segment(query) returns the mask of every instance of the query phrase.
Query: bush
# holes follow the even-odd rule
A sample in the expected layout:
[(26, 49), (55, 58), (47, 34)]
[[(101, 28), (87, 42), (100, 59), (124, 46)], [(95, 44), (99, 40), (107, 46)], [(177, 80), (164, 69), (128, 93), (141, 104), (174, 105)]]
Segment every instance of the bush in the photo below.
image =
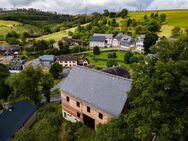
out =
[(128, 64), (132, 63), (131, 62), (130, 60), (133, 55), (134, 54), (130, 52), (126, 52), (124, 56), (124, 62)]
[(105, 66), (109, 67), (118, 66), (118, 62), (116, 60), (112, 59), (111, 59), (107, 61), (107, 65)]
[(117, 56), (115, 52), (112, 53), (112, 58), (117, 58)]
[(108, 58), (112, 58), (112, 54), (110, 52), (108, 55)]

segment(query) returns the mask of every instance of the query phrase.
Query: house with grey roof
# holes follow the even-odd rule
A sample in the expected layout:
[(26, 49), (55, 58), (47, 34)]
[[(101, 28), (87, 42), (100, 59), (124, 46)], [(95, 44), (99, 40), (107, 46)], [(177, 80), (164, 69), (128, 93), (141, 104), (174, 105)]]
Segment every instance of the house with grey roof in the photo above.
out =
[(9, 68), (9, 72), (12, 73), (18, 73), (24, 69), (24, 65), (25, 61), (21, 60), (14, 60), (10, 63)]
[(133, 42), (134, 42), (133, 38), (130, 36), (125, 36), (121, 39), (120, 44), (121, 48), (126, 48), (129, 49), (132, 45), (133, 47)]
[(69, 55), (62, 55), (57, 57), (57, 62), (64, 67), (69, 67), (67, 68), (71, 67), (79, 65), (78, 64), (78, 57), (77, 56)]
[(115, 117), (126, 111), (127, 107), (127, 94), (131, 89), (131, 80), (126, 78), (101, 71), (79, 66), (76, 66), (71, 69), (70, 73), (63, 83), (61, 87), (62, 114), (64, 118), (72, 122), (76, 122), (79, 121), (94, 129), (96, 129), (97, 124), (102, 124), (106, 123), (113, 117)]
[(124, 36), (124, 34), (120, 32), (121, 33), (119, 33), (114, 37), (113, 42), (113, 47), (119, 47), (120, 45), (120, 43), (122, 39)]
[(55, 56), (53, 55), (44, 55), (39, 57), (40, 65), (41, 63), (44, 67), (49, 68), (50, 68), (51, 64), (55, 61)]
[(108, 47), (112, 46), (113, 38), (113, 34), (98, 34), (96, 33), (92, 35), (92, 37), (91, 35), (89, 40), (90, 44), (89, 42), (90, 47), (96, 47), (94, 46), (101, 47)]
[(140, 51), (144, 49), (144, 43), (145, 35), (142, 35), (138, 37), (136, 43), (136, 49)]

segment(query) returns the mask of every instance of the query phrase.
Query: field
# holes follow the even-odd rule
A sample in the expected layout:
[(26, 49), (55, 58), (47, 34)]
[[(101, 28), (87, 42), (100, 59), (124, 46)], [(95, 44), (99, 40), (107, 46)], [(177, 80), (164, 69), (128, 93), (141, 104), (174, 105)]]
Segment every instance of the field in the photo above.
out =
[[(90, 52), (85, 54), (85, 56), (89, 61), (89, 63), (95, 65), (95, 68), (105, 68), (108, 60), (108, 54), (114, 52), (112, 51), (104, 51), (106, 52), (101, 52), (101, 54), (99, 55), (95, 55), (95, 60), (93, 54), (94, 53)], [(118, 63), (118, 65), (119, 65), (126, 68), (130, 71), (131, 71), (131, 69), (130, 65), (124, 63), (124, 56), (125, 52), (123, 51), (116, 51), (117, 58), (115, 59)]]
[(136, 19), (140, 19), (144, 17), (144, 15), (148, 15), (148, 16), (153, 12), (158, 12), (160, 14), (166, 14), (167, 16), (167, 25), (174, 26), (178, 26), (184, 28), (188, 28), (188, 10), (163, 10), (159, 11), (152, 11), (136, 12), (130, 12), (130, 14), (129, 15), (134, 18)]
[(31, 30), (35, 33), (38, 34), (42, 31), (40, 29), (34, 26), (26, 24), (23, 24), (19, 22), (12, 21), (0, 20), (0, 40), (2, 40), (8, 32), (15, 31), (19, 33), (28, 32), (30, 32)]
[[(46, 35), (36, 38), (36, 40), (52, 40), (52, 39), (56, 41), (58, 41), (64, 36), (68, 36), (68, 33), (69, 31), (74, 32), (77, 27), (72, 27), (74, 28), (71, 28), (57, 32), (50, 34)], [(89, 23), (85, 24), (81, 25), (81, 26), (85, 26)]]
[(52, 39), (56, 41), (60, 40), (63, 36), (68, 36), (68, 33), (69, 31), (74, 32), (74, 31), (76, 28), (77, 27), (72, 27), (74, 28), (71, 28), (57, 32), (50, 34), (46, 35), (36, 38), (36, 40), (52, 40)]

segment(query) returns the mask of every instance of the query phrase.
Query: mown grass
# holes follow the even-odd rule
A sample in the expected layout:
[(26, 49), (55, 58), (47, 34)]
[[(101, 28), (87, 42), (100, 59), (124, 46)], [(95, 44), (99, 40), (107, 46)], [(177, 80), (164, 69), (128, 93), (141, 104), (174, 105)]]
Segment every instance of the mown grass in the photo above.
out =
[[(109, 61), (108, 54), (114, 52), (112, 51), (108, 51), (104, 52), (100, 52), (102, 53), (99, 55), (95, 55), (95, 59), (93, 54), (92, 52), (84, 54), (86, 55), (84, 56), (88, 59), (89, 63), (95, 66), (95, 68), (106, 68), (107, 63), (108, 59)], [(126, 68), (130, 71), (132, 70), (130, 65), (129, 65), (125, 63), (124, 62), (124, 57), (125, 51), (116, 51), (117, 58), (113, 58), (118, 62), (118, 66), (119, 65)]]

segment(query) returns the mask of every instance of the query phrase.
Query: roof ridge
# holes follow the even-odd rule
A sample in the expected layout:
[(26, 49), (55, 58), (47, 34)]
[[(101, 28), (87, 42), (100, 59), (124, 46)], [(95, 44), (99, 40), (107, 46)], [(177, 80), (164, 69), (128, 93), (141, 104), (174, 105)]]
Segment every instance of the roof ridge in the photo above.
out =
[(77, 68), (75, 67), (80, 68), (82, 68), (86, 70), (92, 71), (98, 73), (107, 75), (111, 77), (115, 77), (119, 79), (123, 79), (127, 81), (132, 82), (132, 80), (130, 79), (119, 76), (111, 74), (98, 70), (92, 69), (87, 67), (81, 66), (75, 66), (72, 68)]

